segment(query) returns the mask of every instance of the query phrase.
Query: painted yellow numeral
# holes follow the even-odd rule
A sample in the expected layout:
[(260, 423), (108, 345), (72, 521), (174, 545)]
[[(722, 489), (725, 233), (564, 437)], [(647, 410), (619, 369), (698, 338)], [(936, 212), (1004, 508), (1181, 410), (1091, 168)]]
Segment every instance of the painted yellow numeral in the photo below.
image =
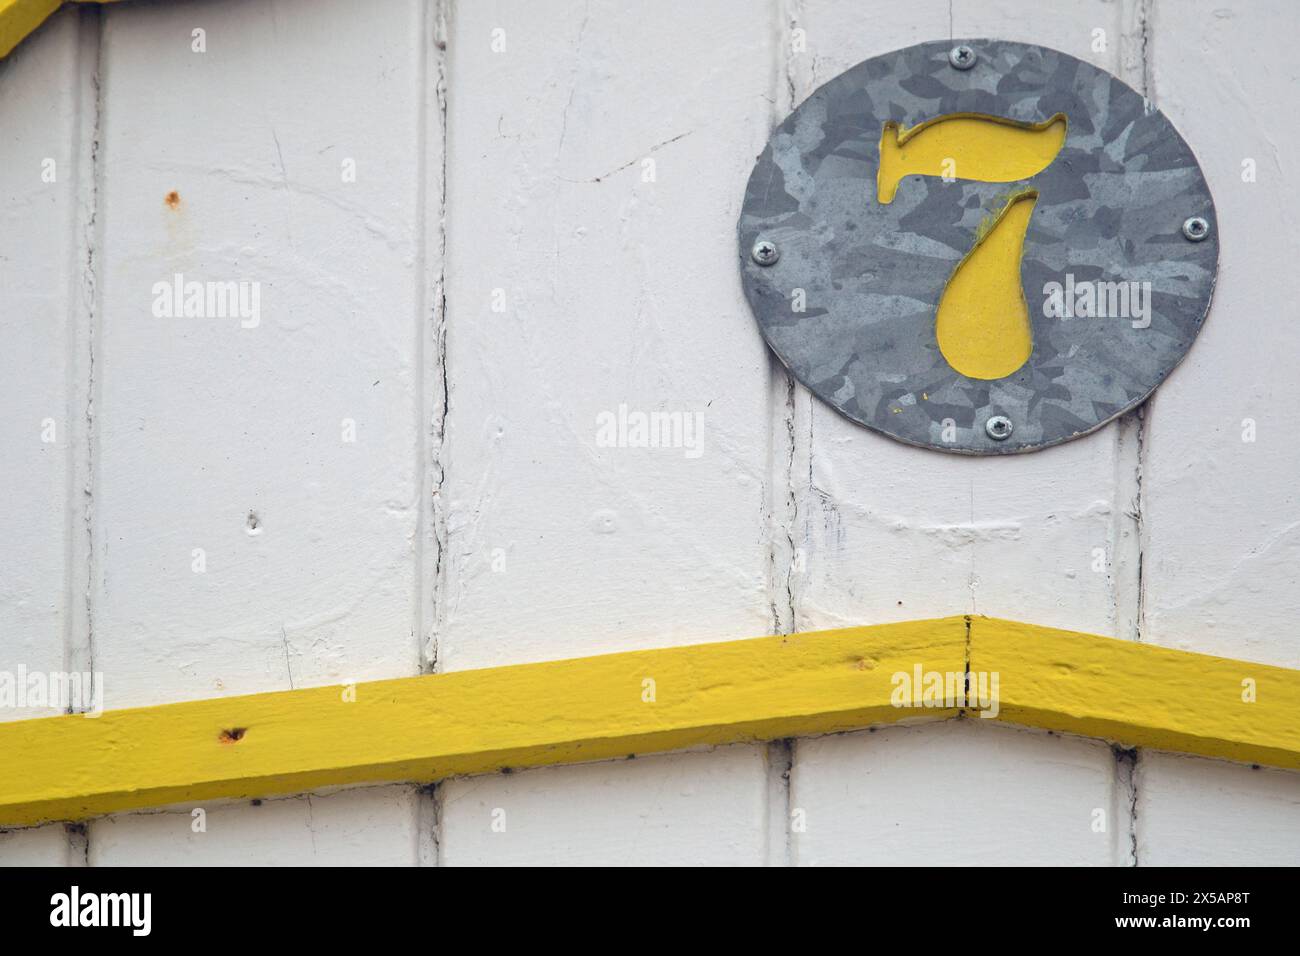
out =
[[(954, 370), (971, 379), (992, 380), (1010, 376), (1025, 364), (1032, 351), (1032, 329), (1020, 278), (1023, 241), (1037, 197), (1037, 191), (1021, 191), (980, 226), (975, 243), (955, 269), (942, 294), (936, 314), (936, 337), (941, 353)], [(902, 179), (911, 174), (993, 182), (1015, 182), (1034, 176), (1050, 164), (1063, 146), (1067, 129), (1066, 117), (1061, 113), (1040, 124), (1019, 124), (997, 117), (974, 114), (956, 114), (934, 118), (904, 131), (891, 121), (882, 130), (876, 199), (884, 205), (892, 202)]]
[(1010, 199), (953, 272), (940, 299), (936, 317), (936, 336), (941, 353), (956, 371), (972, 379), (993, 380), (1013, 374), (1029, 359), (1032, 349), (1032, 330), (1020, 277), (1023, 240), (1038, 194), (1028, 191)]
[(1013, 182), (1029, 178), (1046, 168), (1058, 154), (1064, 142), (1067, 129), (1066, 117), (1059, 113), (1041, 124), (1019, 124), (999, 117), (977, 114), (955, 114), (937, 117), (902, 131), (896, 122), (886, 122), (882, 132), (876, 199), (882, 204), (892, 203), (901, 179), (909, 175), (923, 175), (990, 182)]

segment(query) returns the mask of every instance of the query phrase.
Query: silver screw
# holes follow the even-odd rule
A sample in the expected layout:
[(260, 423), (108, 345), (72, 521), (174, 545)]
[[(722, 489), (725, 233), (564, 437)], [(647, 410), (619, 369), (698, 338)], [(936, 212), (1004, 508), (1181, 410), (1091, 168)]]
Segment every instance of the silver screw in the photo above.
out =
[(959, 70), (968, 70), (973, 67), (976, 61), (976, 52), (968, 45), (963, 44), (953, 47), (950, 51), (949, 56), (950, 64), (955, 68)]
[(1210, 227), (1208, 222), (1204, 217), (1194, 216), (1185, 220), (1182, 226), (1183, 235), (1190, 241), (1197, 242), (1204, 240), (1209, 235)]
[(1013, 430), (1013, 425), (1009, 417), (998, 415), (989, 418), (986, 422), (986, 431), (989, 437), (997, 441), (1002, 441), (1009, 437)]
[(761, 266), (770, 266), (776, 263), (780, 256), (779, 250), (772, 241), (760, 239), (752, 246), (751, 255), (754, 262)]

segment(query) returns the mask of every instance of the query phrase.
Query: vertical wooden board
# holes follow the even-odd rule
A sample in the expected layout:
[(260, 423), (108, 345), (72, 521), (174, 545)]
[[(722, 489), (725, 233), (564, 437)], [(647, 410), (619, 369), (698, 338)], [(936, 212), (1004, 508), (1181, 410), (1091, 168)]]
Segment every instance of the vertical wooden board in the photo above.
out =
[[(771, 14), (739, 0), (694, 3), (687, 21), (612, 2), (534, 4), (518, 1), (456, 5), (449, 40), (448, 347), (450, 393), (441, 497), (447, 518), (438, 640), (438, 666), (451, 669), (761, 634), (769, 628), (765, 510), (769, 455), (768, 357), (740, 291), (733, 236), (746, 179), (767, 134), (774, 76)], [(762, 857), (765, 768), (761, 749), (745, 749), (451, 783), (442, 792), (441, 858), (446, 862), (579, 860), (752, 862)], [(617, 431), (622, 409), (629, 416), (664, 413), (703, 428), (663, 447), (635, 447)], [(516, 807), (519, 830), (500, 836), (487, 829), (479, 808)], [(615, 424), (611, 443), (597, 430), (603, 415)]]
[(40, 866), (45, 867), (59, 867), (69, 865), (69, 836), (63, 824), (52, 824), (42, 827), (5, 831), (0, 831), (0, 868)]
[(76, 447), (73, 417), (85, 411), (76, 407), (71, 370), (75, 339), (73, 322), (79, 270), (74, 251), (78, 192), (78, 16), (71, 10), (58, 14), (0, 65), (0, 125), (6, 150), (0, 166), (0, 299), (4, 304), (4, 348), (0, 355), (0, 484), (6, 497), (0, 528), (0, 677), (14, 688), (0, 703), (0, 720), (47, 716), (62, 710), (26, 696), (26, 676), (48, 675), (65, 670), (64, 652), (70, 594), (70, 531), (81, 532), (80, 514), (70, 518), (73, 451)]
[(764, 859), (767, 795), (754, 781), (761, 778), (764, 758), (760, 747), (736, 746), (708, 752), (662, 755), (618, 762), (548, 768), (519, 773), (451, 781), (444, 785), (442, 808), (443, 834), (440, 859), (444, 865), (590, 865), (598, 866), (699, 865), (760, 865)]
[[(790, 412), (797, 441), (792, 476), (797, 505), (794, 536), (807, 557), (791, 567), (792, 618), (799, 629), (973, 612), (1098, 633), (1113, 633), (1117, 627), (1112, 548), (1113, 500), (1120, 460), (1115, 426), (1047, 451), (996, 459), (973, 459), (911, 448), (853, 424), (801, 390)], [(799, 742), (795, 749), (793, 806), (810, 811), (809, 833), (793, 835), (798, 862), (869, 860), (875, 862), (1011, 861), (1112, 863), (1121, 858), (1117, 834), (1129, 832), (1126, 806), (1115, 798), (1119, 780), (1111, 750), (1094, 742), (958, 727), (900, 730)], [(1046, 14), (1037, 3), (952, 4), (945, 2), (913, 3), (904, 18), (893, 3), (841, 4), (826, 0), (792, 5), (789, 29), (803, 31), (804, 52), (787, 43), (789, 90), (795, 102), (857, 62), (912, 44), (951, 36), (1011, 38), (1047, 44), (1115, 71), (1119, 63), (1118, 43), (1101, 56), (1091, 52), (1092, 29), (1115, 22), (1112, 5), (1086, 2)], [(1090, 829), (1093, 808), (1105, 809), (1107, 832), (1099, 836)], [(952, 758), (963, 772), (939, 771)]]
[[(286, 4), (115, 5), (104, 9), (97, 274), (100, 295), (97, 321), (94, 651), (110, 707), (414, 673), (417, 665), (417, 542), (420, 508), (425, 258), (422, 214), (429, 26), (419, 4), (294, 1)], [(190, 862), (230, 860), (248, 850), (269, 859), (408, 860), (415, 826), (414, 794), (399, 788), (340, 800), (337, 823), (313, 831), (311, 806), (223, 808), (219, 819), (238, 840), (177, 840), (189, 822), (151, 816), (94, 822), (89, 829), (92, 861), (160, 861), (174, 851)], [(259, 283), (258, 315), (159, 318), (157, 287), (179, 272), (189, 281)], [(285, 813), (302, 822), (296, 840), (277, 823)]]
[(1127, 819), (1116, 784), (1109, 747), (1099, 742), (982, 724), (978, 718), (803, 740), (797, 742), (790, 799), (794, 861), (798, 865), (1111, 865), (1128, 837)]
[(94, 822), (89, 862), (96, 866), (413, 866), (416, 862), (416, 790), (404, 787), (358, 789), (264, 801), (257, 805), (213, 805), (196, 817), (193, 808), (152, 813), (119, 815)]
[[(772, 17), (742, 0), (705, 0), (682, 19), (615, 2), (462, 3), (453, 10), (449, 48), (448, 351), (450, 392), (442, 499), (447, 518), (438, 666), (453, 669), (759, 634), (769, 628), (764, 511), (768, 455), (767, 354), (741, 295), (733, 236), (747, 176), (767, 135), (773, 74)], [(702, 426), (702, 433), (668, 434), (668, 447), (632, 447), (635, 434), (617, 434), (621, 408), (629, 418), (660, 413)]]
[[(1294, 317), (1295, 283), (1288, 266), (1300, 252), (1295, 226), (1300, 206), (1294, 186), (1300, 137), (1292, 117), (1298, 73), (1292, 48), (1300, 11), (1285, 1), (1230, 5), (1198, 2), (1155, 4), (1149, 23), (1152, 96), (1197, 153), (1215, 200), (1221, 265), (1209, 318), (1188, 357), (1156, 399), (1147, 441), (1144, 576), (1145, 638), (1164, 645), (1291, 667), (1300, 666), (1300, 647), (1293, 624), (1300, 542), (1300, 504), (1294, 481), (1300, 462), (1291, 424), (1300, 393), (1293, 366), (1300, 340)], [(1141, 864), (1295, 863), (1300, 776), (1144, 752), (1137, 767), (1139, 860)]]
[(1144, 752), (1138, 764), (1137, 783), (1138, 862), (1144, 866), (1300, 865), (1300, 774), (1178, 755)]
[[(795, 618), (801, 629), (969, 612), (1007, 616), (1052, 626), (1107, 633), (1115, 628), (1113, 590), (1108, 571), (1116, 458), (1114, 426), (1063, 446), (1028, 455), (974, 459), (912, 448), (856, 425), (800, 390), (809, 407), (798, 438), (806, 447), (807, 475), (795, 475), (806, 562), (795, 573)], [(913, 43), (956, 35), (1032, 38), (1042, 14), (1038, 3), (954, 4), (936, 2), (913, 4), (904, 24), (891, 3), (847, 5), (826, 1), (798, 5), (791, 26), (804, 31), (805, 52), (790, 52), (788, 67), (796, 102), (854, 63)], [(1114, 19), (1110, 4), (1089, 3), (1053, 12), (1051, 33), (1041, 40), (1088, 59), (1092, 26)]]
[[(98, 346), (95, 374), (97, 422), (95, 659), (106, 674), (108, 703), (119, 706), (408, 674), (416, 668), (414, 565), (419, 507), (421, 267), (420, 215), (425, 22), (418, 4), (297, 1), (273, 4), (114, 5), (104, 8)], [(159, 290), (178, 273), (188, 281), (258, 283), (260, 308), (230, 317), (159, 317)]]
[[(1295, 483), (1300, 457), (1293, 424), (1300, 393), (1294, 362), (1300, 351), (1300, 324), (1296, 323), (1294, 262), (1300, 254), (1300, 197), (1295, 188), (1300, 137), (1293, 115), (1299, 71), (1294, 51), (1300, 8), (1283, 0), (1240, 5), (1197, 0), (1190, 3), (1156, 4), (1150, 30), (1154, 99), (1196, 151), (1215, 199), (1221, 267), (1209, 317), (1188, 358), (1157, 395), (1148, 444), (1145, 582), (1146, 638), (1165, 645), (1291, 667), (1300, 667), (1300, 640), (1293, 625), (1300, 553), (1300, 500)], [(1255, 182), (1243, 179), (1253, 161)]]

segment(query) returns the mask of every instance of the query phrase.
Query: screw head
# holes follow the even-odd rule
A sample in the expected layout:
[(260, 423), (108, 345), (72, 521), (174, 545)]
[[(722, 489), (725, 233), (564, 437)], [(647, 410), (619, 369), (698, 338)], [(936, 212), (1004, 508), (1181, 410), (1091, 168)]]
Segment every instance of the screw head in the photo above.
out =
[(780, 257), (780, 253), (776, 245), (771, 240), (759, 239), (752, 248), (751, 255), (754, 262), (761, 266), (770, 266), (776, 263)]
[(1198, 242), (1204, 240), (1209, 235), (1210, 229), (1209, 222), (1203, 217), (1196, 216), (1187, 218), (1182, 225), (1182, 233), (1188, 241)]
[(1007, 416), (997, 415), (989, 418), (986, 422), (985, 429), (989, 437), (997, 441), (1002, 441), (1008, 438), (1012, 434), (1013, 428), (1013, 424)]
[(977, 56), (973, 48), (968, 45), (962, 44), (954, 47), (950, 50), (949, 57), (950, 64), (955, 68), (959, 70), (968, 70), (975, 65)]

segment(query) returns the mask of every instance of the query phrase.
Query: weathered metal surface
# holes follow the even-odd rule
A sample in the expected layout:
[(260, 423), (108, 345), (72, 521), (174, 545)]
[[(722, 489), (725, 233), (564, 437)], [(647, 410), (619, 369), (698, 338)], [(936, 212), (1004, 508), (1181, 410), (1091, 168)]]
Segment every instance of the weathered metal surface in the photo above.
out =
[[(1121, 80), (1062, 52), (1020, 43), (975, 39), (924, 43), (860, 63), (818, 89), (777, 128), (750, 177), (739, 226), (739, 256), (745, 292), (769, 345), (804, 385), (852, 420), (912, 444), (966, 454), (1001, 454), (1036, 450), (1085, 434), (1142, 402), (1184, 357), (1206, 316), (1216, 277), (1219, 240), (1212, 196), (1190, 147), (1161, 113)], [(1040, 194), (1025, 237), (1021, 276), (1034, 336), (1031, 358), (1013, 375), (992, 381), (967, 378), (950, 367), (934, 337), (936, 308), (950, 274), (974, 244), (977, 227), (1015, 194), (1030, 188)], [(881, 127), (892, 119), (907, 129), (935, 116), (975, 112), (1036, 124), (1064, 112), (1069, 125), (1063, 148), (1046, 170), (1019, 182), (1001, 184), (908, 175), (890, 205), (876, 202)], [(1043, 314), (1048, 283), (1149, 283), (1149, 325), (1141, 318), (1056, 318)], [(970, 69), (954, 69), (948, 55), (961, 42), (973, 47), (978, 59)], [(764, 267), (750, 255), (759, 239), (775, 242), (780, 259)], [(1187, 241), (1182, 226), (1189, 217), (1203, 217), (1210, 228), (1205, 241)], [(990, 437), (986, 424), (993, 416), (1009, 417), (1015, 431), (1002, 441)], [(794, 311), (795, 291), (802, 289), (805, 310)]]

